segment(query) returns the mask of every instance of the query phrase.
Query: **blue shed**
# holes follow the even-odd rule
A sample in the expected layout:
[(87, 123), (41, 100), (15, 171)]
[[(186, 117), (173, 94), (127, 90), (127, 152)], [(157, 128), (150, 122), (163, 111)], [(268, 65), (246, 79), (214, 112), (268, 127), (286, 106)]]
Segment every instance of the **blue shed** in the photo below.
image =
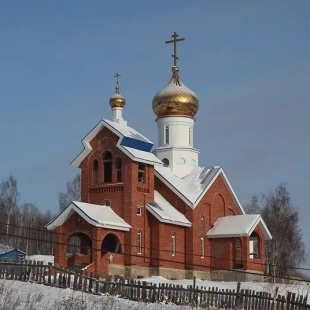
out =
[(0, 259), (4, 259), (4, 258), (8, 259), (21, 260), (25, 260), (26, 254), (26, 253), (20, 250), (8, 247), (4, 248), (1, 248), (0, 246)]

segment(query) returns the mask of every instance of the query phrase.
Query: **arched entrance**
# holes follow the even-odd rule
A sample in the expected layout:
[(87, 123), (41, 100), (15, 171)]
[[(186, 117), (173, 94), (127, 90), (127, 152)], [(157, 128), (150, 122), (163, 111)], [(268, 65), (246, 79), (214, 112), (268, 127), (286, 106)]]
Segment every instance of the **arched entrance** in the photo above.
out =
[(108, 252), (117, 253), (121, 253), (121, 244), (117, 236), (111, 233), (106, 235), (102, 242), (101, 251), (102, 255)]
[(92, 242), (91, 238), (87, 235), (81, 232), (71, 235), (67, 242), (66, 251), (67, 262), (67, 266), (70, 267), (74, 266), (76, 268), (83, 267), (91, 263)]

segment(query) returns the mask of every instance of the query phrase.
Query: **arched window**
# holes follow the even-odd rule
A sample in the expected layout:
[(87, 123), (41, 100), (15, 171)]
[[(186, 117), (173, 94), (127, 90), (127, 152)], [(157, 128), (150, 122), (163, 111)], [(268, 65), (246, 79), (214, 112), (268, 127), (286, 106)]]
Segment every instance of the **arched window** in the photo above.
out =
[(98, 183), (98, 176), (99, 178), (98, 171), (98, 160), (94, 160), (93, 162), (93, 166), (92, 177), (93, 177), (92, 182), (93, 180), (92, 184), (97, 185)]
[(116, 161), (116, 170), (117, 178), (117, 182), (122, 182), (122, 158), (117, 158)]
[(172, 233), (171, 238), (171, 252), (172, 256), (175, 256), (176, 252), (176, 237), (175, 233)]
[(139, 163), (138, 166), (138, 182), (143, 183), (145, 183), (145, 164), (143, 163)]
[(112, 153), (110, 152), (106, 152), (103, 159), (104, 167), (104, 182), (112, 182)]
[(103, 203), (104, 206), (109, 206), (110, 208), (111, 204), (111, 203), (109, 199), (105, 199)]
[(139, 229), (137, 232), (137, 254), (141, 254), (142, 252), (142, 231)]
[(252, 234), (250, 236), (250, 241), (249, 248), (250, 258), (255, 259), (256, 259), (260, 258), (259, 243), (259, 237), (257, 232), (252, 232)]
[(164, 165), (164, 167), (168, 167), (169, 165), (169, 160), (166, 158), (165, 157), (162, 161)]
[(110, 233), (111, 234), (106, 235), (102, 242), (101, 249), (101, 253), (104, 254), (108, 252), (120, 253), (121, 251), (121, 245), (119, 240), (115, 235)]
[(205, 255), (204, 240), (205, 242), (205, 222), (204, 215), (202, 215), (200, 219), (200, 247), (201, 257), (204, 257)]

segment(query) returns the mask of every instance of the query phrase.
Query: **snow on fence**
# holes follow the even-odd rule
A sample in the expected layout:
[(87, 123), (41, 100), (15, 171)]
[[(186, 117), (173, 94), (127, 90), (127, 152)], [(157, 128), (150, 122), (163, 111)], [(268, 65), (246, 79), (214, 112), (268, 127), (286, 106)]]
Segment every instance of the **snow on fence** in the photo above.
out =
[(41, 284), (62, 288), (68, 288), (94, 294), (116, 295), (120, 297), (132, 300), (138, 300), (146, 302), (163, 302), (184, 305), (199, 306), (203, 308), (214, 307), (222, 309), (268, 310), (303, 310), (310, 309), (310, 304), (307, 304), (307, 296), (297, 295), (294, 293), (288, 293), (287, 296), (279, 295), (277, 289), (274, 295), (267, 292), (257, 292), (253, 290), (241, 289), (238, 282), (236, 290), (230, 289), (221, 290), (217, 288), (197, 287), (189, 286), (186, 288), (180, 285), (169, 284), (167, 283), (155, 284), (144, 281), (123, 279), (123, 277), (100, 279), (91, 273), (82, 274), (81, 272), (67, 270), (53, 265), (43, 265), (43, 262), (30, 261), (18, 262), (7, 260), (0, 260), (0, 279), (27, 281), (35, 282)]

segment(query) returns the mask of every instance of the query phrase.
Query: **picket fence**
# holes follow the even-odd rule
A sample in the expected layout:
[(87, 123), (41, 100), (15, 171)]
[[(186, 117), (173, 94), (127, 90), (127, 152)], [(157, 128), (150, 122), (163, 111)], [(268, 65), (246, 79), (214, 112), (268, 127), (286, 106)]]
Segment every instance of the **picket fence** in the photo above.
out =
[(68, 288), (94, 294), (115, 295), (119, 297), (137, 301), (150, 302), (162, 302), (171, 303), (179, 305), (189, 305), (193, 307), (224, 309), (265, 310), (303, 310), (310, 309), (310, 304), (307, 304), (307, 296), (296, 295), (295, 293), (288, 293), (287, 296), (279, 295), (277, 289), (274, 295), (267, 292), (258, 292), (240, 288), (240, 282), (235, 290), (224, 289), (190, 286), (186, 288), (180, 285), (166, 284), (155, 284), (144, 281), (123, 279), (123, 277), (110, 277), (106, 279), (100, 279), (91, 273), (82, 274), (81, 272), (66, 270), (53, 265), (45, 265), (41, 262), (32, 261), (18, 262), (4, 260), (0, 260), (0, 279), (27, 281), (62, 288)]

